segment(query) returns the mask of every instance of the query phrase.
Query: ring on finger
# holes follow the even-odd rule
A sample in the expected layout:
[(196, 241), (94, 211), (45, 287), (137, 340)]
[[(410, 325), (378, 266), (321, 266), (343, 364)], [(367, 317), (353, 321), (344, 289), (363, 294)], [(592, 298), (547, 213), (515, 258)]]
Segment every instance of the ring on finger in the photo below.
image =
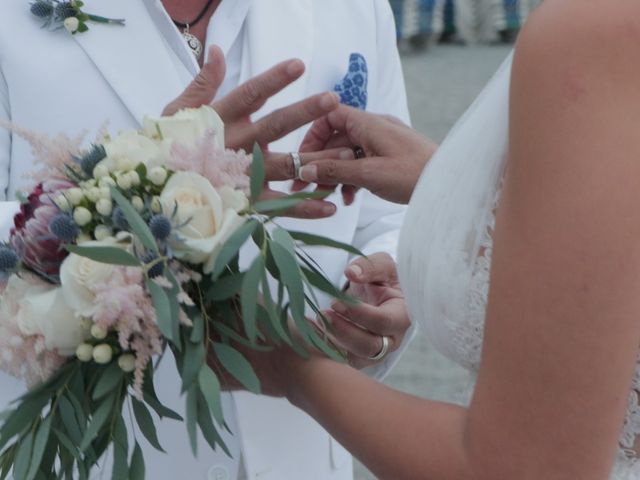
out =
[(369, 357), (369, 360), (375, 361), (379, 361), (383, 359), (388, 354), (390, 346), (390, 338), (387, 336), (382, 335), (384, 336), (381, 336), (382, 342), (382, 346), (379, 352), (375, 355), (371, 357)]
[(294, 174), (293, 178), (297, 180), (302, 180), (301, 176), (300, 178), (300, 173), (302, 165), (302, 161), (299, 152), (290, 152), (290, 156), (292, 160), (293, 164)]
[(366, 155), (363, 149), (359, 146), (355, 146), (354, 148), (353, 146), (353, 151), (355, 159), (360, 159), (365, 157)]

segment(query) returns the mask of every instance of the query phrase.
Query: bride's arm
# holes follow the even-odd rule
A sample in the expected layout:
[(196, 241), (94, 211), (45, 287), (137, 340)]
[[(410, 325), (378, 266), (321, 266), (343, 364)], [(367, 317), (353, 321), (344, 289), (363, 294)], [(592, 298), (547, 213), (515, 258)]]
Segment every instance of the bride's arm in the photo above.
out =
[(304, 362), (287, 359), (292, 370), (284, 386), (291, 401), (305, 409), (381, 478), (398, 479), (607, 479), (613, 463), (636, 362), (640, 334), (640, 103), (640, 63), (636, 54), (640, 38), (640, 4), (634, 0), (547, 0), (520, 38), (513, 69), (509, 169), (498, 214), (491, 288), (482, 364), (473, 401), (469, 410), (407, 396), (375, 383), (347, 367), (322, 359)]

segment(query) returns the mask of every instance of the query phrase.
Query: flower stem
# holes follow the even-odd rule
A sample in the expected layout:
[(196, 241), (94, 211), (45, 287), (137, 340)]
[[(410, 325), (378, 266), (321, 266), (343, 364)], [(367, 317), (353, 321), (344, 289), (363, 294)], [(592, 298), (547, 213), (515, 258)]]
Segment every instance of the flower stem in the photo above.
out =
[(120, 25), (124, 26), (125, 24), (125, 19), (113, 19), (96, 15), (90, 14), (86, 14), (89, 20), (98, 23)]

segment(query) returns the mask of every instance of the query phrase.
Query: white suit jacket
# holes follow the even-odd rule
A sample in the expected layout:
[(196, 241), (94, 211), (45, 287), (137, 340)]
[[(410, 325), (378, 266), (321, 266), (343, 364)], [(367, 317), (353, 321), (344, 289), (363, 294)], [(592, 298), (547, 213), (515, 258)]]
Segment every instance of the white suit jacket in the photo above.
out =
[[(85, 0), (87, 12), (126, 19), (126, 27), (91, 25), (88, 33), (72, 36), (63, 30), (53, 32), (39, 28), (39, 20), (30, 15), (28, 0), (3, 0), (0, 18), (0, 116), (22, 126), (53, 135), (62, 131), (72, 136), (85, 129), (93, 136), (107, 119), (112, 130), (138, 128), (145, 113), (155, 115), (186, 86), (198, 68), (158, 0)], [(239, 61), (225, 86), (226, 90), (285, 59), (296, 57), (306, 62), (307, 71), (302, 79), (269, 101), (259, 115), (321, 91), (330, 90), (346, 73), (350, 53), (362, 53), (369, 67), (369, 110), (393, 114), (408, 122), (406, 98), (391, 12), (385, 0), (224, 0), (209, 26), (208, 43), (218, 43), (230, 56), (234, 48)], [(249, 478), (281, 480), (352, 479), (350, 456), (316, 423), (285, 401), (240, 393), (225, 396), (226, 413), (234, 435), (225, 437), (234, 454), (233, 461), (220, 452), (212, 452), (201, 438), (198, 459), (191, 455), (184, 426), (167, 420), (158, 426), (161, 440), (168, 456), (145, 447), (148, 478), (161, 480), (178, 478), (223, 480), (236, 477), (240, 449)], [(381, 251), (394, 252), (404, 209), (361, 191), (354, 206), (340, 208), (334, 218), (317, 221), (285, 220), (284, 226), (325, 234), (359, 247), (366, 253)], [(15, 191), (26, 185), (22, 175), (32, 168), (30, 149), (24, 141), (0, 130), (0, 200), (13, 200)], [(160, 396), (170, 407), (183, 410), (175, 374), (165, 360), (157, 381)], [(334, 282), (339, 282), (349, 257), (338, 251), (318, 252), (316, 258)], [(0, 410), (24, 387), (4, 376), (0, 380)], [(304, 134), (303, 129), (272, 145), (272, 150), (289, 151), (296, 150)], [(0, 204), (0, 234), (6, 235), (14, 206), (7, 201)], [(380, 378), (398, 358), (396, 353), (370, 373)]]

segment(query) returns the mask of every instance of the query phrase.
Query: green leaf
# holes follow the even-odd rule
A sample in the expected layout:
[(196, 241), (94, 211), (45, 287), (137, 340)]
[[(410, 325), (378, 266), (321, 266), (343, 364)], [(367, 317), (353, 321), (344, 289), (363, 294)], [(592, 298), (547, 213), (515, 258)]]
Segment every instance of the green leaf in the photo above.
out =
[(120, 192), (117, 188), (111, 186), (111, 191), (112, 197), (121, 209), (132, 231), (146, 248), (154, 252), (159, 253), (158, 246), (152, 233), (144, 220), (125, 197)]
[(218, 343), (213, 344), (215, 354), (224, 368), (248, 390), (253, 393), (260, 394), (260, 382), (249, 362), (244, 357), (240, 352), (227, 345)]
[(32, 480), (36, 478), (46, 449), (49, 438), (51, 427), (52, 417), (48, 416), (42, 423), (35, 436), (33, 450), (30, 463), (30, 467), (27, 476), (27, 480)]
[(114, 460), (112, 474), (112, 480), (121, 480), (129, 478), (128, 459), (128, 438), (126, 426), (122, 416), (118, 416), (115, 425), (113, 439), (113, 456)]
[(191, 318), (193, 325), (189, 339), (190, 342), (195, 344), (204, 342), (205, 324), (204, 319), (201, 313), (196, 314), (191, 316)]
[(25, 437), (21, 439), (19, 445), (14, 462), (13, 472), (14, 480), (25, 480), (29, 469), (32, 450), (33, 448), (34, 436), (33, 432), (29, 432)]
[(83, 434), (75, 414), (73, 406), (66, 396), (61, 396), (58, 402), (58, 408), (67, 434), (74, 444), (79, 445), (82, 441)]
[(264, 261), (262, 256), (256, 257), (248, 271), (246, 273), (242, 284), (241, 293), (242, 319), (247, 337), (254, 344), (257, 338), (257, 331), (256, 314), (258, 298), (258, 287), (265, 268)]
[[(306, 324), (305, 313), (305, 294), (302, 273), (295, 259), (289, 250), (279, 242), (271, 242), (269, 247), (280, 273), (280, 281), (286, 285), (289, 296), (290, 307), (292, 315), (297, 323), (303, 320)], [(304, 329), (303, 333), (308, 329)]]
[(192, 385), (187, 392), (186, 399), (186, 427), (190, 444), (194, 457), (197, 457), (197, 452), (198, 448), (197, 443), (197, 398), (198, 388), (196, 385)]
[(208, 365), (204, 364), (202, 367), (199, 374), (199, 386), (203, 394), (208, 406), (216, 421), (221, 426), (224, 422), (224, 416), (221, 401), (221, 387), (218, 378)]
[(186, 344), (181, 371), (182, 383), (182, 391), (184, 392), (191, 387), (194, 382), (197, 381), (200, 370), (205, 363), (206, 357), (206, 351), (203, 343), (196, 344), (188, 343)]
[(100, 375), (100, 377), (93, 390), (92, 397), (95, 401), (108, 394), (113, 392), (126, 375), (116, 362), (112, 362)]
[(230, 457), (232, 456), (215, 426), (211, 418), (211, 413), (207, 406), (204, 398), (202, 392), (198, 391), (197, 411), (198, 419), (198, 424), (205, 439), (212, 449), (215, 450), (218, 445), (222, 448), (225, 453)]
[(244, 273), (240, 272), (220, 278), (211, 285), (207, 292), (207, 300), (214, 302), (226, 300), (238, 294), (242, 285), (244, 277)]
[(240, 249), (258, 226), (259, 222), (254, 219), (252, 219), (243, 225), (225, 242), (216, 259), (213, 270), (210, 275), (212, 279), (217, 279), (227, 266), (238, 253)]
[(302, 267), (303, 274), (306, 280), (312, 287), (346, 303), (353, 304), (356, 300), (341, 290), (336, 287), (324, 276), (308, 268)]
[(22, 402), (10, 415), (5, 422), (0, 431), (0, 450), (6, 445), (8, 441), (16, 435), (19, 434), (32, 424), (34, 418), (39, 417), (42, 410), (48, 402), (49, 396), (45, 394)]
[(132, 455), (129, 472), (129, 480), (145, 480), (145, 465), (143, 453), (141, 448), (136, 441)]
[(319, 191), (315, 192), (302, 192), (275, 199), (262, 201), (258, 202), (253, 205), (253, 209), (258, 212), (267, 214), (276, 215), (285, 211), (307, 200), (322, 199), (326, 198), (331, 193), (324, 191)]
[(265, 168), (263, 155), (260, 146), (256, 143), (253, 149), (253, 158), (251, 172), (250, 188), (252, 201), (256, 201), (261, 197), (265, 180)]
[(138, 426), (145, 437), (155, 449), (161, 452), (166, 453), (160, 444), (158, 439), (157, 432), (153, 419), (149, 411), (144, 404), (132, 396), (132, 404), (134, 413)]
[(290, 236), (295, 240), (299, 241), (309, 246), (317, 246), (330, 247), (346, 251), (357, 256), (365, 256), (360, 250), (348, 244), (336, 241), (324, 236), (315, 235), (310, 233), (297, 231), (289, 231)]
[(156, 311), (158, 327), (165, 338), (175, 344), (179, 337), (180, 334), (176, 335), (174, 324), (177, 324), (177, 319), (172, 318), (170, 301), (166, 291), (159, 285), (151, 280), (147, 280), (147, 287), (151, 295), (154, 305)]
[(145, 370), (143, 386), (143, 394), (144, 400), (158, 415), (161, 419), (168, 418), (179, 421), (183, 421), (183, 418), (179, 414), (165, 406), (160, 402), (155, 391), (153, 379), (153, 366), (150, 362)]
[[(278, 309), (272, 298), (271, 289), (266, 272), (263, 272), (262, 279), (262, 287), (264, 306), (262, 309), (267, 316), (270, 324), (274, 330), (278, 338), (284, 341), (291, 346), (292, 341), (288, 335), (282, 327), (279, 314), (278, 313)], [(261, 311), (260, 306), (259, 305), (258, 312), (260, 316)]]
[(78, 449), (65, 433), (60, 430), (53, 428), (53, 432), (58, 439), (61, 445), (65, 449), (79, 462), (81, 462), (81, 457), (78, 451)]
[(89, 422), (80, 446), (80, 450), (84, 452), (98, 435), (105, 424), (114, 406), (114, 402), (113, 398), (109, 397), (102, 402), (102, 403), (93, 414)]
[(88, 258), (97, 262), (105, 264), (136, 267), (141, 265), (138, 259), (123, 249), (116, 247), (100, 246), (88, 247), (69, 245), (65, 245), (64, 248), (70, 252), (83, 257)]

